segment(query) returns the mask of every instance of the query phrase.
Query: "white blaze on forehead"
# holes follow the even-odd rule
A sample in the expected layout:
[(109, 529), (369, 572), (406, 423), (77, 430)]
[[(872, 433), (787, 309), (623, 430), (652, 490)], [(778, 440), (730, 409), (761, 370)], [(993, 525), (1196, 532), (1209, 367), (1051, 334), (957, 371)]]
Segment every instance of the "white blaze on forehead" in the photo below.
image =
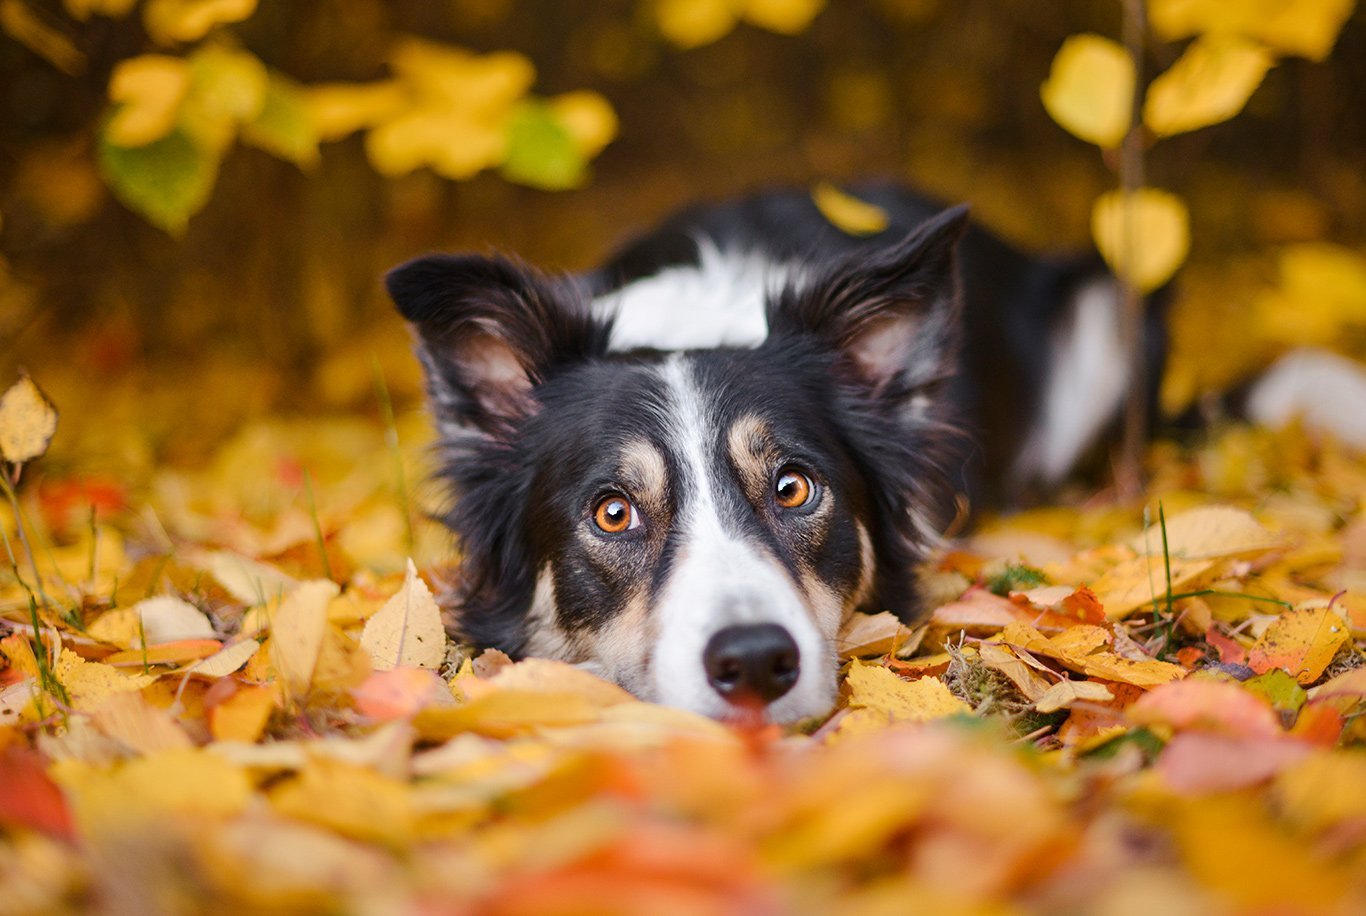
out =
[(713, 471), (723, 435), (693, 379), (688, 358), (677, 354), (666, 361), (659, 373), (670, 395), (670, 444), (684, 470), (680, 516), (675, 522), (676, 556), (654, 611), (659, 625), (651, 672), (655, 690), (652, 699), (713, 716), (725, 716), (729, 706), (707, 681), (702, 652), (713, 634), (731, 625), (773, 623), (783, 626), (799, 647), (801, 672), (796, 686), (767, 710), (774, 721), (791, 721), (828, 711), (834, 692), (833, 633), (821, 634), (795, 582), (777, 558), (727, 528), (723, 520), (722, 501), (741, 498), (735, 487), (723, 488)]
[(799, 271), (793, 266), (772, 261), (758, 253), (723, 251), (710, 239), (698, 239), (699, 263), (669, 267), (633, 282), (594, 301), (594, 309), (601, 315), (615, 315), (610, 344), (611, 350), (622, 351), (638, 348), (669, 350), (697, 349), (721, 346), (754, 347), (762, 343), (768, 334), (766, 308), (768, 297), (785, 284), (799, 279)]

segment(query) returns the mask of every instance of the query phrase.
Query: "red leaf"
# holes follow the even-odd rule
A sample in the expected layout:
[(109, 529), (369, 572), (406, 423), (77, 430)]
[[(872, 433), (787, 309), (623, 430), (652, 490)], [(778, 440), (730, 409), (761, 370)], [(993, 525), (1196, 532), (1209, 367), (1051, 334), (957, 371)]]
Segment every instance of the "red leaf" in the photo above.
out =
[(74, 838), (74, 828), (71, 815), (61, 790), (46, 774), (42, 760), (36, 753), (20, 747), (8, 747), (0, 751), (0, 826), (30, 828), (58, 838), (70, 840)]

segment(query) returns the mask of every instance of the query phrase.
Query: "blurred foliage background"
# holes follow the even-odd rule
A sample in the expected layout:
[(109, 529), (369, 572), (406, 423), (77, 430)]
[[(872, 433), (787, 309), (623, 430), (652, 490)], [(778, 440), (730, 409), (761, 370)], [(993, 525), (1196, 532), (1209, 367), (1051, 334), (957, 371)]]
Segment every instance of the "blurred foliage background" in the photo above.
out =
[[(1016, 243), (1045, 252), (1089, 247), (1092, 201), (1116, 184), (1113, 157), (1068, 134), (1045, 113), (1039, 90), (1063, 41), (1078, 32), (1120, 36), (1119, 0), (838, 0), (390, 0), (50, 0), (0, 0), (0, 381), (27, 367), (66, 411), (93, 420), (53, 461), (98, 438), (101, 453), (129, 461), (195, 455), (246, 418), (283, 410), (379, 409), (377, 376), (402, 405), (416, 402), (417, 382), (404, 331), (378, 286), (384, 269), (425, 249), (505, 249), (553, 269), (580, 270), (679, 205), (764, 187), (894, 176), (949, 201), (970, 200), (978, 218)], [(1235, 119), (1166, 139), (1146, 156), (1147, 184), (1179, 192), (1190, 209), (1191, 254), (1175, 311), (1176, 351), (1164, 403), (1173, 412), (1234, 383), (1288, 345), (1314, 343), (1366, 358), (1366, 18), (1349, 2), (1294, 0), (1348, 18), (1326, 60), (1280, 57)], [(183, 137), (208, 174), (201, 208), (184, 218), (135, 212), (124, 201), (166, 192), (166, 162), (121, 160), (110, 139)], [(1184, 44), (1148, 36), (1143, 67), (1149, 77), (1177, 61)], [(139, 440), (120, 444), (121, 420), (137, 415)]]

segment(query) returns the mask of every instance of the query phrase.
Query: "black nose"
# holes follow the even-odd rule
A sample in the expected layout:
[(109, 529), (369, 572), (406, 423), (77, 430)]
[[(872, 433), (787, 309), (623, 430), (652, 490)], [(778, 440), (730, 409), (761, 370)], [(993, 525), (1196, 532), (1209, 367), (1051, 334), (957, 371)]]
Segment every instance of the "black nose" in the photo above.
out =
[(774, 701), (789, 691), (798, 680), (800, 654), (796, 643), (782, 626), (769, 624), (731, 626), (714, 633), (704, 649), (703, 660), (709, 683), (724, 697), (733, 702), (756, 699), (766, 704)]

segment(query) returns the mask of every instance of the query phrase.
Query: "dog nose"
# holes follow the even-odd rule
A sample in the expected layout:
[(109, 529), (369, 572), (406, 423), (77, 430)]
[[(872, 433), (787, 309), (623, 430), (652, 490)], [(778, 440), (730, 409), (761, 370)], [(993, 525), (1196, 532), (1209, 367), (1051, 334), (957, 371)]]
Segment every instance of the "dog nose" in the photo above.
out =
[(767, 704), (786, 694), (798, 681), (800, 652), (796, 644), (783, 626), (769, 623), (763, 624), (729, 626), (715, 633), (708, 642), (703, 653), (703, 661), (709, 682), (721, 695), (732, 702), (755, 699)]

